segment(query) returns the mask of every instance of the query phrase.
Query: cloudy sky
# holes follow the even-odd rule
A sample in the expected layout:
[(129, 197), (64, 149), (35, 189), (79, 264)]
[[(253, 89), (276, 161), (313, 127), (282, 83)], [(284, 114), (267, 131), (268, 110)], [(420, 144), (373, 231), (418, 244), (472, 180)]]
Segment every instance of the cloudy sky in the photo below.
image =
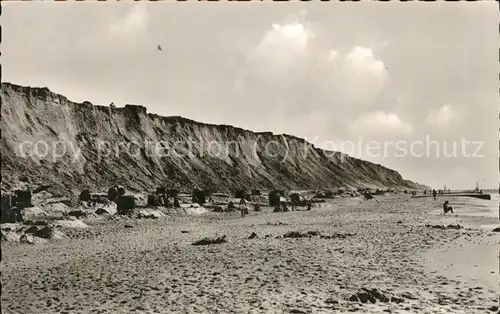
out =
[[(452, 188), (474, 188), (477, 180), (483, 188), (498, 186), (498, 111), (500, 104), (498, 89), (498, 10), (494, 0), (475, 3), (394, 3), (231, 3), (69, 3), (15, 2), (3, 3), (2, 28), (2, 81), (31, 86), (46, 86), (74, 101), (88, 100), (95, 104), (123, 106), (127, 103), (145, 105), (149, 111), (163, 115), (180, 115), (204, 122), (230, 124), (257, 131), (291, 134), (306, 138), (319, 147), (337, 150), (396, 169), (406, 178), (440, 188), (445, 184)], [(163, 49), (162, 53), (156, 49), (158, 43)]]

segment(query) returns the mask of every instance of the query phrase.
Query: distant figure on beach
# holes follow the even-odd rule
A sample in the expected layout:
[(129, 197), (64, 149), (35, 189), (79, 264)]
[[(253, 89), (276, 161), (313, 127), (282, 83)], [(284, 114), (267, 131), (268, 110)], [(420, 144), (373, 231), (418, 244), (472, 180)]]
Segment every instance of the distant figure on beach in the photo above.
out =
[(292, 193), (290, 196), (291, 203), (292, 209), (292, 211), (295, 211), (300, 202), (300, 198), (299, 194), (295, 193)]
[(451, 206), (448, 206), (449, 202), (450, 201), (445, 201), (443, 205), (444, 214), (445, 214), (449, 212), (453, 213), (453, 210)]
[(242, 197), (239, 203), (239, 207), (241, 214), (242, 218), (243, 217), (247, 214), (246, 202), (244, 198), (245, 197)]
[(435, 189), (433, 189), (433, 197), (435, 201), (436, 199), (436, 197), (437, 193)]

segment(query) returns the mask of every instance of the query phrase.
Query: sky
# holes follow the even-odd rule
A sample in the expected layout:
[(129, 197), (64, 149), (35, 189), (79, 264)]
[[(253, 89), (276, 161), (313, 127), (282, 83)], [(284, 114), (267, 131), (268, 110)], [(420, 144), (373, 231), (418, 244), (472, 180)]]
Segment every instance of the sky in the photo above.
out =
[(498, 187), (499, 82), (498, 41), (498, 5), (493, 1), (478, 2), (404, 3), (394, 1), (383, 3), (206, 3), (128, 3), (8, 2), (2, 4), (2, 81), (28, 86), (46, 87), (77, 102), (89, 101), (97, 105), (143, 104), (151, 112), (166, 116), (177, 115), (208, 123), (228, 124), (256, 131), (271, 131), (276, 134), (286, 133), (305, 138), (317, 147), (338, 151), (397, 170), (404, 178), (438, 188), (475, 188), (476, 182), (483, 188)]

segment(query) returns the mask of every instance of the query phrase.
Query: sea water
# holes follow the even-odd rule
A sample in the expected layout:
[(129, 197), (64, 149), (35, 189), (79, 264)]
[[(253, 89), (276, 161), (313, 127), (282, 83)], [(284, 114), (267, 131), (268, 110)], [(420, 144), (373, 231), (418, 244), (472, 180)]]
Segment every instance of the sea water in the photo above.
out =
[(441, 205), (433, 211), (434, 214), (443, 215), (443, 210), (441, 206), (444, 201), (448, 200), (450, 205), (453, 209), (453, 214), (449, 213), (448, 216), (463, 217), (474, 217), (476, 222), (481, 224), (481, 226), (489, 229), (500, 226), (500, 212), (499, 208), (500, 200), (500, 195), (496, 193), (491, 194), (491, 200), (487, 200), (470, 197), (456, 197), (445, 195), (438, 196), (438, 200)]
[(491, 194), (491, 200), (486, 200), (469, 197), (463, 197), (463, 199), (458, 198), (453, 201), (453, 204), (450, 204), (459, 215), (470, 216), (474, 216), (490, 218), (495, 218), (500, 219), (499, 214), (500, 194)]

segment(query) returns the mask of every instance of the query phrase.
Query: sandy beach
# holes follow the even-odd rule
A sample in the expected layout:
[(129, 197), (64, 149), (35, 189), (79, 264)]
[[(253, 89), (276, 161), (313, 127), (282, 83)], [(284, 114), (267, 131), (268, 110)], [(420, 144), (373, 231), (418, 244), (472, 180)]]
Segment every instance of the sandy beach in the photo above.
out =
[[(441, 206), (441, 199), (412, 199), (406, 195), (381, 196), (369, 201), (353, 198), (333, 199), (308, 211), (274, 213), (267, 209), (260, 213), (252, 212), (243, 219), (238, 213), (173, 214), (155, 219), (112, 218), (85, 222), (90, 228), (60, 228), (66, 237), (40, 244), (2, 243), (2, 313), (349, 313), (498, 313), (498, 257), (500, 234), (483, 227), (484, 218), (463, 215), (444, 216), (436, 213)], [(191, 243), (204, 238), (226, 235), (227, 243), (197, 246)], [(283, 236), (292, 231), (309, 233), (309, 237), (289, 238)], [(462, 228), (437, 228), (457, 224)], [(253, 231), (258, 237), (249, 239)]]

